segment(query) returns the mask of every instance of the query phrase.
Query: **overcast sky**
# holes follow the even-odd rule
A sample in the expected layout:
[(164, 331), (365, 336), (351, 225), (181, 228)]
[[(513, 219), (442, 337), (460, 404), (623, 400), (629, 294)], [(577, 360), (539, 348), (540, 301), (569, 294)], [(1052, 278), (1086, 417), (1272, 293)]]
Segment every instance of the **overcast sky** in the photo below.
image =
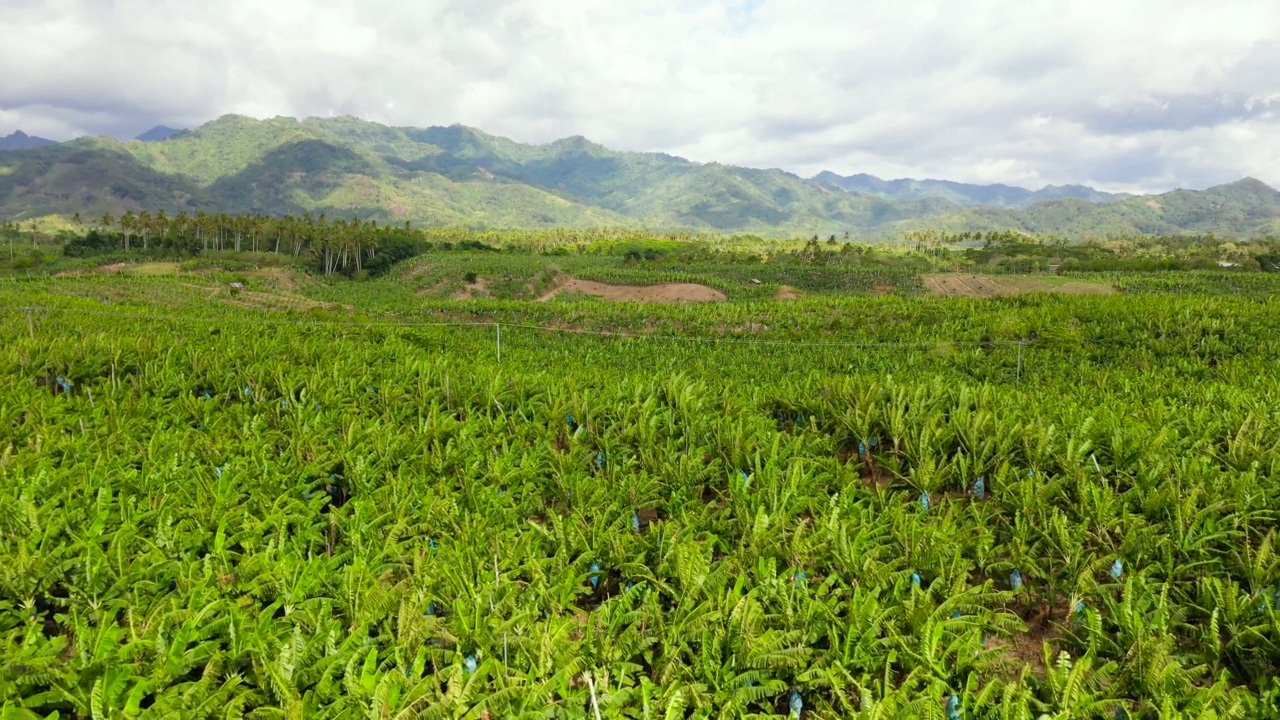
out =
[(188, 128), (230, 112), (260, 117), (350, 114), (389, 124), (421, 126), (461, 123), (528, 143), (579, 134), (615, 149), (663, 151), (701, 161), (783, 168), (808, 176), (821, 170), (1025, 185), (1081, 183), (1114, 190), (1200, 188), (1250, 175), (1280, 187), (1280, 0), (668, 0), (61, 0), (0, 0), (0, 135), (16, 129), (60, 140), (87, 133), (131, 137), (158, 123)]

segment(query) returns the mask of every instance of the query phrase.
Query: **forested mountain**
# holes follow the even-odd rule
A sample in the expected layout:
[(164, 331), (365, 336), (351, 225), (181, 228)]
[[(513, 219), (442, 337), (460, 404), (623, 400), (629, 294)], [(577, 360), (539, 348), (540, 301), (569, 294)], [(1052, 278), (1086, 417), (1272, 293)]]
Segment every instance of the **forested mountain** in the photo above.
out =
[(1104, 192), (1080, 185), (1047, 186), (1035, 191), (1020, 187), (999, 184), (980, 185), (928, 179), (924, 180), (905, 179), (885, 180), (866, 174), (843, 176), (827, 171), (815, 175), (814, 180), (857, 194), (900, 200), (927, 198), (942, 198), (960, 205), (990, 205), (1000, 207), (1027, 207), (1042, 201), (1058, 199), (1080, 199), (1095, 203), (1111, 202), (1132, 196)]
[(164, 140), (183, 131), (182, 129), (176, 129), (162, 125), (158, 125), (137, 136), (135, 139), (144, 142), (156, 142)]
[(883, 181), (867, 176), (842, 177), (828, 172), (809, 180), (787, 172), (698, 163), (660, 153), (616, 152), (577, 136), (542, 145), (522, 144), (466, 127), (396, 128), (348, 117), (256, 120), (229, 116), (150, 142), (87, 138), (52, 146), (9, 152), (0, 158), (0, 217), (18, 219), (53, 214), (197, 210), (285, 215), (312, 212), (401, 223), (510, 227), (640, 226), (754, 233), (886, 235), (927, 227), (952, 231), (1009, 229), (1078, 236), (1129, 233), (1214, 232), (1225, 235), (1280, 233), (1280, 193), (1253, 179), (1198, 192), (1181, 190), (1156, 196), (1123, 197), (1074, 186), (1029, 190), (1007, 186), (979, 186), (941, 181)]
[(50, 140), (43, 138), (29, 135), (19, 130), (17, 130), (9, 135), (0, 137), (0, 151), (18, 150), (35, 148), (50, 145), (56, 144), (56, 141)]

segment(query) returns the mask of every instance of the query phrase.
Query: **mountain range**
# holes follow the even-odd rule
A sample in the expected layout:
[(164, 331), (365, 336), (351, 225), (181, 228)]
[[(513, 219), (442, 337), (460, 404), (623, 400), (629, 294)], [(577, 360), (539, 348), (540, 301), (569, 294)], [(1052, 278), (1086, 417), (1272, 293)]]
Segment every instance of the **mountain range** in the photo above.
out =
[(1080, 185), (1049, 186), (1033, 191), (1025, 188), (1001, 184), (979, 185), (932, 179), (921, 180), (907, 179), (885, 180), (866, 174), (843, 176), (825, 170), (813, 178), (817, 182), (831, 185), (856, 194), (900, 200), (906, 199), (943, 198), (959, 205), (982, 205), (1024, 208), (1046, 200), (1079, 199), (1095, 203), (1106, 203), (1133, 197), (1132, 195), (1107, 193)]
[(756, 169), (695, 162), (661, 153), (617, 152), (577, 136), (541, 145), (524, 144), (459, 125), (423, 128), (391, 127), (350, 117), (257, 120), (228, 115), (186, 132), (160, 127), (128, 142), (98, 136), (0, 153), (0, 217), (17, 219), (78, 212), (87, 217), (133, 210), (248, 212), (273, 215), (317, 213), (421, 224), (453, 224), (480, 227), (631, 226), (777, 235), (842, 234), (884, 236), (925, 228), (955, 231), (1016, 230), (1076, 237), (1127, 234), (1215, 233), (1230, 236), (1280, 234), (1280, 193), (1253, 178), (1200, 191), (1180, 190), (1153, 196), (1116, 195), (1072, 185), (1031, 190), (1005, 185), (974, 185), (938, 180), (883, 180), (867, 175), (841, 176), (827, 171), (809, 179), (777, 169)]
[(161, 125), (157, 125), (149, 130), (133, 138), (142, 142), (156, 142), (164, 140), (185, 130), (177, 129)]
[(18, 130), (7, 136), (0, 137), (0, 151), (31, 149), (44, 146), (57, 144), (56, 141), (30, 135)]

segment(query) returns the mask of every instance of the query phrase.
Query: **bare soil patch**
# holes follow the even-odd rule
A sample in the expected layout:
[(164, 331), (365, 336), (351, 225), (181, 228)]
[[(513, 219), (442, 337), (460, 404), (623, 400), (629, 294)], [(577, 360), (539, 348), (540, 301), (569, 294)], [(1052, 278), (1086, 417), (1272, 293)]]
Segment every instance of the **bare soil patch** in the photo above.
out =
[(719, 302), (727, 299), (724, 293), (704, 285), (689, 283), (676, 283), (646, 286), (613, 285), (568, 277), (564, 282), (560, 283), (537, 298), (538, 301), (546, 301), (560, 294), (581, 294), (612, 301), (627, 302)]
[(246, 278), (256, 281), (263, 281), (270, 287), (289, 292), (294, 292), (298, 290), (305, 284), (310, 284), (304, 279), (300, 279), (298, 274), (286, 268), (280, 267), (274, 267), (247, 271), (243, 273)]
[(428, 273), (434, 267), (433, 263), (427, 262), (418, 262), (405, 273), (406, 278), (411, 279), (420, 277)]
[(207, 293), (207, 297), (211, 298), (223, 289), (217, 286), (210, 286), (187, 283), (182, 283), (182, 286), (204, 291)]
[(1002, 658), (1003, 672), (1007, 677), (1018, 677), (1024, 667), (1030, 667), (1036, 675), (1043, 678), (1047, 668), (1044, 662), (1043, 645), (1046, 641), (1053, 643), (1057, 636), (1051, 631), (1033, 630), (1006, 640), (992, 636), (987, 638), (984, 644), (984, 650), (1002, 650), (1004, 658)]
[(542, 296), (557, 289), (563, 284), (573, 278), (560, 271), (558, 267), (553, 265), (536, 274), (525, 283), (523, 287), (524, 298), (532, 298), (541, 300)]
[(133, 265), (129, 270), (130, 274), (136, 275), (155, 276), (163, 276), (179, 274), (180, 270), (179, 264), (175, 262), (146, 262)]
[(438, 281), (432, 285), (427, 287), (423, 287), (416, 291), (416, 296), (421, 297), (441, 297), (451, 282), (447, 277)]
[(1063, 282), (1045, 278), (1015, 276), (996, 278), (988, 276), (967, 274), (924, 275), (924, 284), (931, 294), (941, 296), (966, 297), (998, 297), (1040, 292), (1080, 295), (1107, 295), (1115, 293), (1115, 289), (1108, 284), (1079, 281)]
[(1115, 289), (1111, 286), (1100, 283), (1080, 282), (1068, 282), (1056, 286), (1051, 292), (1056, 292), (1075, 295), (1108, 295), (1115, 294)]
[(342, 306), (334, 304), (322, 302), (290, 293), (275, 293), (244, 290), (224, 295), (220, 299), (229, 304), (258, 310), (273, 311), (305, 311), (317, 308), (334, 309)]
[(781, 285), (774, 296), (774, 300), (793, 300), (803, 298), (803, 293), (796, 288), (788, 285)]
[(460, 290), (454, 294), (453, 298), (463, 300), (489, 297), (488, 285), (486, 279), (482, 277), (477, 277), (475, 281), (468, 283)]
[(167, 262), (150, 262), (140, 263), (118, 262), (87, 269), (81, 269), (64, 271), (53, 274), (57, 277), (77, 277), (95, 274), (104, 275), (118, 275), (122, 274), (137, 275), (174, 275), (179, 273), (179, 263)]

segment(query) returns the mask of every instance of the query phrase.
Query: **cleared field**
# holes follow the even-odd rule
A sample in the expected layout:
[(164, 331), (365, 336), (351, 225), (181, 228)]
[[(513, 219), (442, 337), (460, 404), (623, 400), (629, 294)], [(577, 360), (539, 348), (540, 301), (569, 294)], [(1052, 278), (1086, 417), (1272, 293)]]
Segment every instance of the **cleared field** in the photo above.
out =
[(561, 295), (572, 294), (586, 295), (610, 301), (667, 303), (686, 302), (719, 302), (727, 299), (725, 294), (708, 286), (692, 283), (670, 283), (640, 286), (615, 285), (569, 277), (538, 297), (538, 301), (546, 301)]
[(970, 274), (936, 274), (923, 276), (925, 288), (932, 294), (942, 296), (975, 297), (996, 297), (1038, 292), (1057, 293), (1075, 295), (1108, 295), (1117, 292), (1112, 286), (1102, 283), (1073, 280), (1063, 280), (1018, 276), (995, 277)]

